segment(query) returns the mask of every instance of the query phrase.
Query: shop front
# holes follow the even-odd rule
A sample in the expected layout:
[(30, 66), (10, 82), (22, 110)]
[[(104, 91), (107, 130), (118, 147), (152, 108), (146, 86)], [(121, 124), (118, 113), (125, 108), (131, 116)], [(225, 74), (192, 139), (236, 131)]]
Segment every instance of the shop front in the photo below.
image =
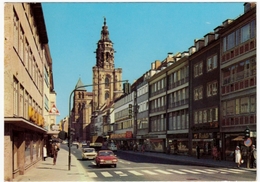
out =
[(109, 140), (114, 142), (116, 144), (118, 149), (127, 150), (132, 150), (133, 145), (135, 140), (133, 137), (133, 135), (132, 131), (125, 131), (127, 132), (119, 133), (113, 133), (110, 135), (110, 139)]
[(189, 142), (188, 133), (183, 133), (185, 134), (169, 134), (167, 135), (168, 143), (167, 152), (171, 154), (175, 154), (188, 155), (189, 149)]
[(4, 162), (5, 170), (4, 168), (5, 174), (5, 180), (11, 180), (16, 177), (20, 175), (24, 175), (26, 172), (28, 170), (35, 165), (38, 161), (42, 160), (42, 155), (43, 145), (46, 144), (47, 140), (46, 130), (44, 128), (22, 118), (5, 118), (4, 133), (4, 148), (5, 164)]
[(201, 157), (204, 158), (211, 158), (213, 157), (212, 153), (213, 147), (217, 147), (216, 148), (219, 153), (219, 156), (221, 156), (222, 142), (220, 139), (220, 134), (218, 133), (193, 133), (192, 144), (192, 155), (196, 156), (197, 154), (197, 147), (199, 147), (199, 152)]
[(159, 152), (163, 153), (166, 152), (166, 135), (158, 135), (146, 134), (148, 135), (144, 135), (144, 142), (143, 144), (145, 148), (145, 151), (155, 152)]

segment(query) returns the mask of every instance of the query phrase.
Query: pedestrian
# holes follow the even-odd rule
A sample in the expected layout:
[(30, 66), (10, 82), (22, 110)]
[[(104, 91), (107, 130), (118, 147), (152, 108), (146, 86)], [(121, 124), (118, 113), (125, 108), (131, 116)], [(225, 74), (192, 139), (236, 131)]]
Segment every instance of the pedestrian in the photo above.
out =
[(235, 163), (237, 163), (237, 167), (240, 168), (242, 157), (241, 153), (240, 148), (241, 147), (237, 146), (234, 153), (235, 157)]
[(145, 144), (143, 144), (142, 147), (142, 154), (145, 150)]
[(197, 158), (200, 159), (200, 149), (199, 145), (196, 146)]
[(251, 149), (250, 158), (250, 162), (251, 168), (256, 168), (256, 160), (257, 152), (255, 146), (256, 145), (252, 145)]
[(217, 147), (215, 145), (212, 150), (213, 158), (215, 161), (217, 159), (218, 151), (217, 152)]
[(45, 144), (43, 147), (43, 160), (45, 161), (47, 157), (47, 149)]
[(53, 165), (56, 165), (57, 156), (58, 156), (59, 147), (55, 141), (52, 145), (52, 149), (53, 159)]

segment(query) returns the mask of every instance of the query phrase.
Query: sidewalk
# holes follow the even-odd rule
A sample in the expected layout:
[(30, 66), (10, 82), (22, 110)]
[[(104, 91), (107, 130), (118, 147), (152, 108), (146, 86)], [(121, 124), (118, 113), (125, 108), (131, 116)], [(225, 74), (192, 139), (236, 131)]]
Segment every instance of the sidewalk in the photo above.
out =
[(45, 161), (41, 161), (34, 167), (25, 173), (25, 175), (21, 175), (14, 179), (12, 180), (15, 181), (92, 181), (92, 179), (85, 176), (85, 170), (80, 163), (76, 157), (72, 154), (71, 155), (71, 163), (70, 170), (68, 170), (68, 152), (60, 147), (60, 152), (59, 150), (58, 155), (56, 165), (53, 165), (53, 158), (48, 157)]

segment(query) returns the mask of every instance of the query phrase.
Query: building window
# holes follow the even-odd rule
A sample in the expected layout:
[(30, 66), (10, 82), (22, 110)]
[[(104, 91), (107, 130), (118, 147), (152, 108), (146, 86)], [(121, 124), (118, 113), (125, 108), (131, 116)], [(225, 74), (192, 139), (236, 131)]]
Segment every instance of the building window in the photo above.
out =
[(13, 36), (14, 43), (13, 41), (14, 47), (15, 48), (16, 50), (18, 54), (19, 40), (19, 19), (14, 9), (14, 16), (13, 21), (14, 25)]
[(243, 97), (245, 98), (241, 98), (241, 113), (249, 113), (249, 97)]
[(235, 45), (235, 32), (233, 32), (227, 36), (227, 42), (228, 40), (227, 48), (228, 50), (233, 48)]
[(207, 121), (207, 110), (203, 110), (203, 123), (206, 123)]
[(105, 88), (109, 88), (109, 80), (108, 76), (106, 76), (105, 81)]
[(24, 110), (25, 112), (24, 107), (24, 88), (21, 84), (20, 86), (20, 93), (19, 91), (20, 96), (19, 105), (20, 103), (19, 112), (20, 112), (19, 115), (20, 116), (24, 117), (25, 115), (25, 114)]
[(255, 96), (251, 96), (250, 99), (250, 104), (251, 104), (250, 108), (250, 112), (255, 113), (256, 111), (256, 97)]
[(194, 100), (199, 100), (203, 98), (203, 86), (200, 86), (194, 89)]
[(105, 100), (109, 99), (109, 92), (106, 92), (105, 95)]
[(18, 97), (19, 97), (18, 93), (18, 89), (19, 85), (18, 84), (18, 80), (15, 78), (13, 78), (13, 107), (14, 111), (13, 111), (15, 116), (18, 116), (19, 99)]
[(199, 117), (198, 115), (199, 119), (198, 117), (198, 123), (202, 123), (202, 111), (199, 111)]
[(218, 86), (217, 81), (213, 81), (215, 82), (208, 83), (207, 86), (207, 96), (210, 97), (216, 95), (217, 95), (218, 91)]
[(207, 71), (210, 71), (216, 68), (217, 68), (217, 55), (216, 55), (209, 57), (207, 60)]
[(49, 75), (46, 67), (45, 66), (44, 73), (44, 79), (47, 86), (48, 88), (49, 86)]
[(45, 94), (44, 105), (46, 110), (49, 111), (49, 100), (47, 96)]
[(194, 124), (198, 124), (198, 112), (196, 111), (194, 111)]
[(19, 49), (18, 47), (19, 51), (19, 55), (22, 62), (24, 59), (24, 31), (22, 27), (23, 26), (20, 26), (19, 39)]
[(241, 28), (241, 43), (242, 43), (250, 39), (250, 24), (249, 24), (245, 25), (245, 26)]
[(197, 77), (203, 74), (203, 62), (201, 62), (194, 65), (194, 77)]

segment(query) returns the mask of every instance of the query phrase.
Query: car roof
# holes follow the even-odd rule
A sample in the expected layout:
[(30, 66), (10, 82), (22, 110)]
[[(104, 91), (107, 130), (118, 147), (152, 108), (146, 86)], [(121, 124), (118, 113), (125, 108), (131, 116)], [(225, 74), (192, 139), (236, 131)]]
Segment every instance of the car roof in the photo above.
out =
[(112, 150), (104, 149), (106, 150), (101, 149), (103, 150), (99, 150), (99, 152), (114, 152)]
[(92, 149), (96, 150), (94, 148), (87, 147), (85, 148), (83, 149)]

